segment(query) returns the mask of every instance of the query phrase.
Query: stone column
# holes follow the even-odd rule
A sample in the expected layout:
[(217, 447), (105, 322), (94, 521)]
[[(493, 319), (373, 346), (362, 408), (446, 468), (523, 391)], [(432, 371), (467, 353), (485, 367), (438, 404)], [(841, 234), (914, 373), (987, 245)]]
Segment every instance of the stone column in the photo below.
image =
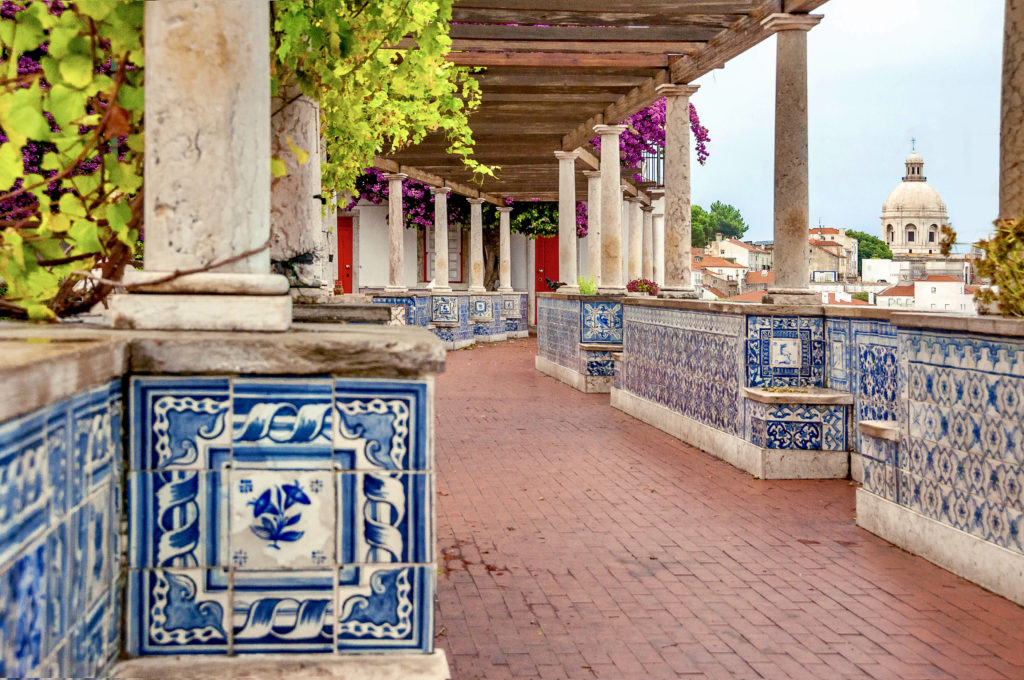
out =
[(622, 205), (619, 137), (627, 127), (620, 125), (596, 125), (593, 130), (601, 136), (600, 184), (601, 196), (601, 287), (598, 292), (612, 294), (625, 294), (625, 284), (623, 280), (622, 255), (622, 224), (621, 215)]
[(566, 285), (559, 288), (558, 292), (566, 294), (578, 294), (577, 253), (575, 170), (575, 161), (579, 154), (578, 151), (556, 151), (555, 155), (559, 162), (559, 200), (558, 204), (559, 214), (559, 277)]
[(513, 293), (511, 282), (511, 251), (510, 214), (513, 207), (497, 207), (499, 214), (499, 286), (498, 291), (502, 293)]
[(449, 271), (447, 197), (451, 190), (447, 187), (431, 187), (431, 192), (434, 196), (435, 202), (434, 241), (434, 292), (448, 292), (452, 290), (449, 284)]
[(642, 277), (648, 280), (654, 280), (653, 265), (653, 206), (647, 205), (641, 205), (642, 214)]
[(602, 263), (601, 208), (601, 171), (583, 171), (584, 176), (588, 179), (588, 199), (587, 203), (588, 219), (588, 272), (596, 286), (601, 286), (602, 278), (601, 267)]
[(664, 229), (665, 219), (663, 214), (654, 214), (652, 219), (653, 265), (652, 269), (654, 280), (661, 287), (664, 283), (665, 278), (664, 253), (664, 245), (665, 231)]
[(474, 293), (485, 292), (484, 281), (484, 259), (482, 229), (482, 205), (486, 199), (478, 198), (471, 198), (467, 200), (470, 205), (470, 279), (469, 292)]
[(536, 285), (537, 281), (536, 268), (536, 242), (534, 238), (527, 239), (527, 256), (526, 260), (527, 278), (528, 308), (528, 316), (527, 325), (535, 325), (536, 303)]
[(639, 196), (632, 196), (625, 199), (628, 203), (629, 219), (629, 252), (628, 280), (632, 280), (642, 278), (643, 265), (643, 224), (642, 201)]
[[(320, 148), (319, 105), (309, 97), (300, 96), (296, 88), (286, 88), (281, 96), (272, 99), (271, 138), (271, 154), (284, 161), (288, 173), (271, 181), (271, 262), (290, 280), (292, 296), (297, 300), (313, 302), (322, 300), (322, 263), (327, 257), (326, 245), (322, 240), (322, 206), (317, 196), (322, 194)], [(300, 163), (292, 146), (309, 153), (305, 163)]]
[[(145, 271), (126, 275), (125, 282), (144, 294), (115, 295), (111, 300), (112, 323), (123, 328), (226, 330), (287, 330), (292, 320), (287, 278), (270, 274), (270, 62), (267, 48), (269, 5), (239, 0), (197, 4), (188, 0), (163, 0), (145, 3), (145, 48), (149, 78), (145, 92), (147, 119), (145, 142)], [(180, 272), (208, 268), (204, 271), (159, 282)]]
[(1024, 216), (1024, 0), (1006, 0), (1004, 30), (1000, 146), (1000, 188), (999, 219), (1017, 220)]
[(664, 283), (658, 296), (669, 298), (697, 298), (697, 293), (692, 284), (691, 269), (692, 265), (691, 252), (692, 231), (691, 218), (690, 134), (689, 97), (697, 91), (697, 86), (685, 85), (662, 85), (657, 88), (657, 93), (666, 98), (666, 137), (663, 257), (664, 261)]
[(821, 300), (809, 290), (809, 187), (807, 85), (807, 34), (822, 18), (817, 15), (772, 14), (762, 22), (764, 27), (777, 33), (777, 47), (774, 190), (774, 258), (775, 286), (768, 291), (774, 295), (765, 302), (815, 303)]
[(403, 182), (409, 176), (402, 173), (384, 174), (389, 183), (389, 211), (388, 224), (389, 246), (389, 282), (385, 289), (385, 293), (394, 294), (407, 292), (407, 288), (404, 283), (404, 219), (403, 196)]

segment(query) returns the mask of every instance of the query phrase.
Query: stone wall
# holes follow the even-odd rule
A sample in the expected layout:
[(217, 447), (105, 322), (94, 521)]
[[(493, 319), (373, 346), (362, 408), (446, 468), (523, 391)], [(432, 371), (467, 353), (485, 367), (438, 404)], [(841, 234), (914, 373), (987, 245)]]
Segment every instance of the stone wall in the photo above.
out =
[(539, 370), (584, 392), (606, 392), (610, 391), (615, 372), (615, 365), (612, 355), (623, 347), (623, 305), (620, 298), (603, 296), (562, 295), (557, 294), (538, 294), (538, 354), (536, 365)]

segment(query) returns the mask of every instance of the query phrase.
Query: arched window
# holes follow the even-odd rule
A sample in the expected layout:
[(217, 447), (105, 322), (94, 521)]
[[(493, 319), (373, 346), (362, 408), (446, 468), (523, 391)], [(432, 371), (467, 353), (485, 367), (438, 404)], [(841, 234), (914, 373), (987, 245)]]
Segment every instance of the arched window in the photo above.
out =
[(912, 224), (906, 225), (906, 243), (913, 243), (915, 240), (915, 236), (916, 226)]
[(888, 224), (886, 229), (887, 241), (891, 243), (894, 241), (894, 228), (892, 224)]
[(936, 224), (930, 226), (928, 234), (928, 243), (935, 243), (937, 239), (938, 227)]

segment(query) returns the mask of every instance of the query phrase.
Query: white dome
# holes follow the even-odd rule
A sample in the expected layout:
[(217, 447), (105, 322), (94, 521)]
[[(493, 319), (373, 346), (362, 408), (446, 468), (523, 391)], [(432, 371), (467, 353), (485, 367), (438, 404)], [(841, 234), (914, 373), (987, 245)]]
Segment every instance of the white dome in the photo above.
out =
[(883, 206), (883, 214), (896, 212), (913, 213), (924, 215), (940, 214), (945, 215), (946, 207), (938, 191), (926, 182), (922, 181), (903, 181), (890, 193)]

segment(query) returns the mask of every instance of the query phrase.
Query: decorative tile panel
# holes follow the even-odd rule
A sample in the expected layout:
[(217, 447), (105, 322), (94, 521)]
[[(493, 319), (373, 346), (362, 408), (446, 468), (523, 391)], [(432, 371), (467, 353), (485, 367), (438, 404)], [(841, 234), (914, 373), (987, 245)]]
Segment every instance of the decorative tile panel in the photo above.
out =
[(401, 325), (428, 327), (430, 319), (430, 298), (425, 296), (374, 296), (371, 301), (376, 304), (385, 304), (397, 310), (402, 321)]
[(470, 315), (473, 320), (483, 319), (490, 320), (493, 318), (493, 304), (491, 296), (470, 296)]
[(507, 319), (518, 319), (524, 317), (520, 313), (520, 294), (505, 294), (501, 296), (501, 317)]
[(635, 306), (625, 304), (623, 360), (620, 364), (622, 374), (616, 376), (619, 388), (663, 406), (699, 422), (738, 436), (743, 436), (743, 406), (739, 390), (743, 372), (744, 320), (743, 316)]
[(261, 466), (285, 468), (330, 468), (332, 463), (333, 402), (333, 385), (330, 379), (309, 378), (302, 380), (239, 377), (232, 379), (232, 454), (235, 467), (257, 464)]
[(747, 320), (746, 358), (747, 362), (747, 385), (753, 387), (790, 386), (795, 387), (824, 386), (825, 345), (823, 319), (819, 317), (803, 317), (781, 316), (777, 317), (749, 316)]
[(575, 371), (579, 370), (581, 323), (580, 302), (555, 298), (543, 298), (537, 297), (538, 319), (537, 331), (538, 335), (538, 354), (547, 360)]
[(121, 506), (113, 500), (118, 497), (121, 472), (121, 398), (120, 381), (113, 381), (0, 425), (0, 677), (92, 677), (105, 668), (112, 652), (109, 642), (110, 600), (119, 576), (116, 535), (120, 528)]
[(579, 372), (588, 376), (614, 376), (614, 361), (612, 357), (613, 351), (600, 351), (582, 350)]
[(592, 302), (584, 301), (579, 303), (581, 316), (580, 325), (581, 330), (580, 342), (587, 343), (600, 343), (621, 344), (623, 339), (623, 306), (621, 302)]
[(446, 295), (431, 295), (432, 302), (431, 321), (443, 323), (459, 323), (460, 319), (460, 297), (464, 296)]
[(844, 451), (848, 448), (848, 406), (808, 405), (770, 405), (749, 400), (746, 404), (746, 429), (748, 441), (763, 448), (774, 449)]

